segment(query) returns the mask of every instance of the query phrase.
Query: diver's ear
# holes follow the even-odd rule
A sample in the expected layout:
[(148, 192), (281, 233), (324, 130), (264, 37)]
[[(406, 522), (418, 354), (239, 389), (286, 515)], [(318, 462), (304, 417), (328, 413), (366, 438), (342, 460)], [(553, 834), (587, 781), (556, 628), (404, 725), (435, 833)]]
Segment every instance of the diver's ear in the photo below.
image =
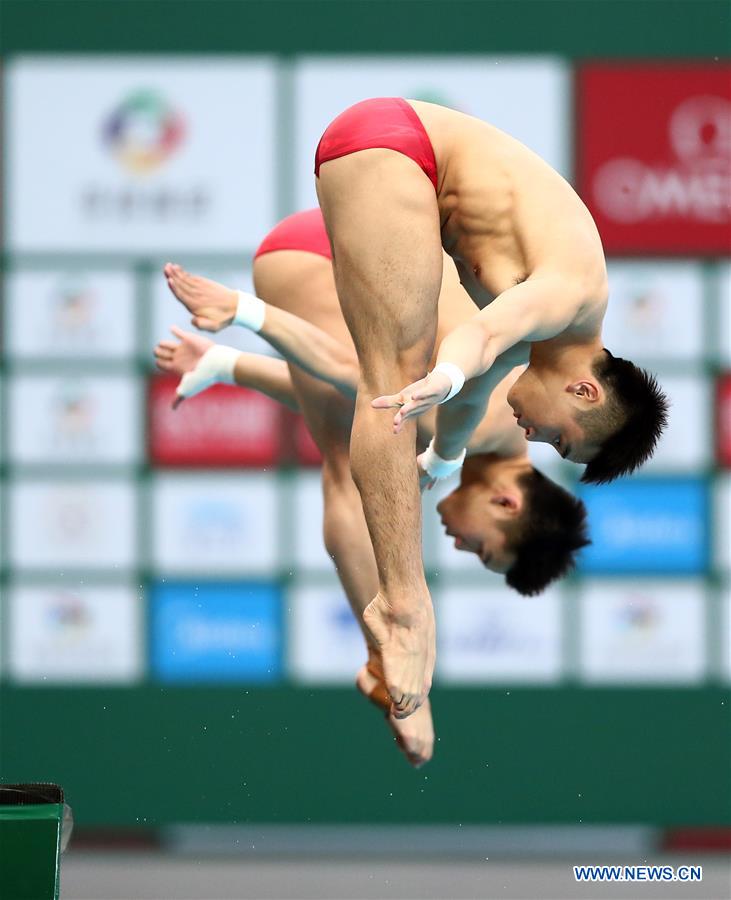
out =
[(568, 384), (565, 390), (575, 396), (593, 403), (601, 399), (601, 390), (597, 383), (589, 380), (583, 380)]
[(522, 496), (517, 493), (509, 492), (503, 492), (494, 495), (489, 502), (502, 508), (507, 514), (516, 515), (521, 511), (522, 505)]

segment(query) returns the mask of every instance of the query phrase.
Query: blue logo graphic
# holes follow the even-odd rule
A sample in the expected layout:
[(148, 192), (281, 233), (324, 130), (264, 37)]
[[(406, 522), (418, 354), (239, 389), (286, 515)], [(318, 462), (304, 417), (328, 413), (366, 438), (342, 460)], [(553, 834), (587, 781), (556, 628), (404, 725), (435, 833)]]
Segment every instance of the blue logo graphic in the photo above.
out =
[(580, 494), (587, 506), (593, 543), (581, 553), (580, 568), (584, 573), (595, 574), (621, 573), (674, 574), (691, 575), (705, 573), (709, 563), (708, 511), (709, 504), (707, 484), (700, 478), (661, 478), (628, 480), (609, 485), (582, 487)]
[(151, 591), (152, 643), (152, 666), (158, 680), (181, 682), (213, 682), (260, 683), (280, 680), (282, 668), (281, 594), (277, 585), (256, 583), (173, 583), (154, 584)]

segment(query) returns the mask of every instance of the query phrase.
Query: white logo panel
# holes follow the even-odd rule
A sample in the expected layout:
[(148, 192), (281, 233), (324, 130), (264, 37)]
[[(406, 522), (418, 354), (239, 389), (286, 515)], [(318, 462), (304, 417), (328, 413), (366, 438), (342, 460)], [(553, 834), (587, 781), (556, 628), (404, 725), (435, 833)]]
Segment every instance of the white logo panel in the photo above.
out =
[(704, 355), (703, 326), (704, 302), (702, 268), (695, 263), (679, 262), (610, 262), (608, 268), (610, 299), (603, 327), (603, 343), (616, 355), (641, 364), (643, 360), (660, 361), (701, 361)]
[(206, 573), (213, 576), (225, 574), (270, 574), (276, 570), (278, 561), (277, 508), (278, 498), (275, 478), (266, 474), (252, 475), (235, 474), (208, 476), (160, 475), (155, 479), (153, 489), (153, 555), (156, 566), (166, 573)]
[(588, 582), (582, 591), (580, 668), (585, 681), (597, 683), (695, 683), (705, 675), (705, 607), (704, 584), (699, 581), (637, 581)]
[(134, 463), (141, 456), (139, 383), (136, 377), (114, 375), (88, 377), (76, 376), (16, 376), (10, 380), (9, 402), (10, 414), (10, 457), (15, 463)]
[(122, 570), (131, 568), (136, 563), (135, 516), (135, 490), (132, 482), (95, 480), (83, 481), (19, 480), (10, 485), (10, 562), (17, 567), (51, 569), (64, 573), (70, 568), (117, 568)]
[(324, 545), (323, 526), (324, 511), (320, 470), (312, 472), (303, 472), (297, 476), (294, 486), (295, 524), (295, 564), (298, 570), (332, 572), (334, 564)]
[(263, 231), (273, 223), (275, 136), (274, 64), (264, 58), (227, 61), (211, 57), (76, 57), (24, 57), (10, 63), (8, 70), (8, 240), (12, 251), (90, 250), (149, 253), (170, 248), (223, 251), (255, 246)]
[(523, 682), (549, 683), (558, 680), (562, 673), (562, 632), (561, 593), (553, 588), (536, 597), (521, 597), (508, 588), (470, 588), (455, 586), (439, 591), (437, 595), (437, 671), (441, 681), (455, 683)]
[(135, 287), (132, 273), (120, 271), (40, 271), (21, 270), (8, 273), (6, 280), (6, 331), (5, 350), (10, 357), (35, 359), (62, 358), (81, 359), (102, 357), (106, 360), (132, 358), (135, 353)]
[(22, 682), (131, 682), (140, 677), (142, 666), (142, 613), (139, 593), (128, 587), (58, 587), (16, 587), (9, 592), (9, 670), (12, 677)]
[(663, 470), (682, 471), (695, 471), (710, 461), (712, 451), (710, 386), (708, 380), (699, 376), (676, 376), (662, 375), (658, 380), (670, 400), (669, 419), (667, 428), (660, 440), (652, 459), (644, 466), (643, 471)]

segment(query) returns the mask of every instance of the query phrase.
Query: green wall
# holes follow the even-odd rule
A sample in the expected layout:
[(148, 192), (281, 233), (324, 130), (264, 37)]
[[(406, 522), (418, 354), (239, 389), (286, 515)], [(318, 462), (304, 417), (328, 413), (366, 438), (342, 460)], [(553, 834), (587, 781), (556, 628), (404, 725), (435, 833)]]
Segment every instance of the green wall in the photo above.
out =
[(724, 0), (467, 0), (229, 0), (5, 0), (0, 5), (0, 48), (6, 51), (243, 52), (247, 51), (308, 52), (553, 52), (577, 58), (596, 56), (707, 57), (728, 55), (731, 10)]
[(347, 690), (148, 687), (136, 689), (4, 689), (2, 700), (4, 732), (3, 779), (18, 780), (42, 775), (63, 785), (82, 825), (154, 825), (176, 821), (243, 822), (513, 822), (711, 824), (731, 823), (731, 776), (728, 765), (731, 730), (728, 692), (721, 690), (514, 689), (434, 690), (432, 695), (438, 738), (434, 760), (414, 772), (390, 744), (378, 711)]

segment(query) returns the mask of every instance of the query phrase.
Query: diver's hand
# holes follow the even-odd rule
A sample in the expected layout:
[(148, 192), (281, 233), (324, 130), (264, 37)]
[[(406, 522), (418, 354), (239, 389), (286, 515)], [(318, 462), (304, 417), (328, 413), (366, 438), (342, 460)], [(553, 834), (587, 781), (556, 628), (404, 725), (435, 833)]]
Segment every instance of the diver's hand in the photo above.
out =
[(447, 374), (439, 371), (433, 371), (424, 378), (405, 387), (397, 394), (380, 396), (372, 401), (372, 408), (383, 409), (397, 408), (398, 412), (394, 416), (393, 428), (394, 434), (399, 434), (405, 422), (421, 415), (433, 407), (443, 402), (447, 397), (452, 387), (452, 382)]

